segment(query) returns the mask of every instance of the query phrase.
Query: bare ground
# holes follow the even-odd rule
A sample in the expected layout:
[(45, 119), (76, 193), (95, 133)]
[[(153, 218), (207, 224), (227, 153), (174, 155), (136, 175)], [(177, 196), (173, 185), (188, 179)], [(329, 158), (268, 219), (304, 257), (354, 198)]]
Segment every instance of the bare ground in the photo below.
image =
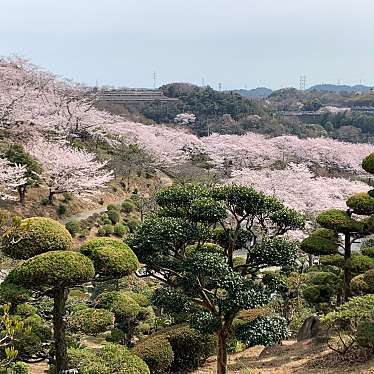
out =
[[(274, 347), (260, 354), (264, 347), (254, 347), (237, 354), (233, 354), (229, 358), (228, 370), (229, 374), (290, 374), (292, 373), (307, 374), (374, 374), (374, 359), (360, 363), (358, 357), (348, 358), (343, 358), (332, 352), (326, 345), (318, 344), (308, 341), (305, 342), (287, 341), (281, 346)], [(210, 358), (204, 367), (195, 372), (194, 374), (216, 374), (215, 366), (216, 362), (215, 358)]]

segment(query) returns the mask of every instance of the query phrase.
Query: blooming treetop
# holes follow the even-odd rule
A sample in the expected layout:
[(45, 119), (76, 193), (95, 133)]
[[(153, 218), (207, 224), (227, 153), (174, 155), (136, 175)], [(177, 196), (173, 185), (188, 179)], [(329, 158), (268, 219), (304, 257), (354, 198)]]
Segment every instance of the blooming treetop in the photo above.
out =
[(8, 160), (0, 157), (0, 198), (3, 200), (13, 200), (17, 199), (16, 193), (18, 187), (23, 185), (27, 183), (27, 179), (26, 174), (27, 171), (26, 166), (22, 165), (14, 164), (10, 164)]
[(97, 110), (92, 110), (93, 100), (81, 86), (65, 81), (60, 80), (52, 74), (41, 70), (27, 61), (19, 58), (10, 59), (0, 59), (0, 127), (6, 128), (11, 131), (14, 135), (27, 136), (48, 132), (63, 137), (73, 134), (80, 134), (86, 132), (95, 132), (100, 125), (111, 121), (111, 115)]
[(283, 170), (272, 170), (268, 169), (260, 170), (252, 170), (247, 168), (232, 172), (232, 177), (225, 182), (231, 185), (231, 183), (251, 186), (257, 190), (269, 195), (274, 195), (287, 205), (292, 208), (303, 212), (312, 214), (330, 208), (347, 209), (345, 201), (348, 196), (355, 193), (367, 191), (371, 188), (365, 183), (338, 178), (317, 177), (304, 165), (291, 164)]
[(85, 196), (96, 193), (101, 188), (106, 187), (107, 183), (113, 178), (112, 172), (105, 169), (106, 163), (100, 162), (96, 160), (96, 155), (84, 151), (73, 149), (65, 145), (47, 142), (40, 139), (27, 147), (30, 154), (38, 160), (43, 165), (43, 172), (41, 177), (48, 187), (50, 192), (50, 199), (56, 194), (68, 192)]
[(181, 125), (187, 125), (192, 124), (196, 122), (196, 117), (194, 114), (188, 113), (180, 113), (175, 117), (174, 122)]

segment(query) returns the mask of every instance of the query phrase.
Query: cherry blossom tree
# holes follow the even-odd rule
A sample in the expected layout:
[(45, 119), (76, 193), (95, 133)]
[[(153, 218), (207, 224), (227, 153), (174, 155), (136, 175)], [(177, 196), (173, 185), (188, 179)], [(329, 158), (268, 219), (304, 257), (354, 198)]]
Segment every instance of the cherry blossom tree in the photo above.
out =
[(68, 192), (79, 195), (86, 196), (97, 193), (100, 188), (104, 188), (113, 177), (112, 171), (107, 171), (105, 162), (96, 161), (96, 155), (80, 150), (74, 149), (62, 144), (52, 143), (40, 139), (37, 141), (28, 145), (28, 150), (32, 156), (36, 158), (43, 166), (43, 171), (41, 178), (49, 189), (49, 199), (52, 204), (54, 195)]
[(22, 165), (15, 164), (11, 164), (8, 160), (4, 158), (0, 158), (0, 198), (3, 200), (16, 200), (18, 196), (18, 187), (25, 185), (27, 182), (27, 175), (26, 177), (27, 170), (26, 166)]
[(99, 111), (93, 108), (95, 97), (91, 95), (90, 91), (84, 87), (71, 82), (62, 80), (50, 73), (43, 71), (26, 60), (18, 58), (2, 58), (0, 62), (0, 127), (10, 131), (12, 135), (21, 137), (48, 133), (60, 137), (95, 135), (100, 129), (100, 125), (113, 121), (113, 116), (105, 112)]
[(194, 114), (188, 113), (180, 113), (175, 117), (174, 122), (181, 125), (187, 125), (192, 124), (196, 122), (196, 117)]
[(225, 180), (229, 184), (238, 184), (250, 186), (266, 194), (275, 196), (288, 206), (299, 211), (313, 215), (318, 212), (329, 208), (346, 209), (346, 198), (355, 193), (369, 190), (371, 188), (366, 184), (361, 182), (338, 178), (316, 177), (307, 166), (300, 164), (291, 164), (282, 170), (273, 170), (269, 169), (257, 170), (252, 170), (248, 168), (237, 170), (232, 173), (232, 178)]

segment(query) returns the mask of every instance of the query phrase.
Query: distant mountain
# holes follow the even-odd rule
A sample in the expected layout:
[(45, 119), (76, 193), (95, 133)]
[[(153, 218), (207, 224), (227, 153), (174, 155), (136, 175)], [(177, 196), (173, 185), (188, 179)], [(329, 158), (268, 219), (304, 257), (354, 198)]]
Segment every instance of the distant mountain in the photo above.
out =
[(248, 90), (246, 89), (241, 89), (233, 91), (236, 92), (240, 94), (241, 96), (251, 98), (264, 98), (269, 96), (272, 92), (272, 90), (268, 88), (264, 87), (259, 87), (257, 88)]
[(372, 90), (373, 88), (368, 86), (362, 85), (356, 85), (352, 86), (346, 85), (323, 84), (322, 84), (318, 85), (316, 85), (309, 88), (308, 87), (308, 91), (320, 91), (337, 92), (335, 93), (343, 92), (347, 92), (351, 93), (358, 92), (368, 92)]

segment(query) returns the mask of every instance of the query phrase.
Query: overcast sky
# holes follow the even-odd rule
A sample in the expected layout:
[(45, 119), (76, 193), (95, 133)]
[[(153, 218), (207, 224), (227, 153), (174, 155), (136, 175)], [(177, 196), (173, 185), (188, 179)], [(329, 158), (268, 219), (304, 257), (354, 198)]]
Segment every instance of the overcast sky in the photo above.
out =
[(201, 84), (202, 80), (216, 88), (220, 81), (225, 89), (264, 86), (275, 88), (299, 85), (299, 75), (307, 75), (307, 86), (322, 82), (350, 84), (362, 82), (374, 86), (374, 0), (0, 0), (0, 55), (16, 54), (29, 58), (35, 63), (62, 76), (90, 84), (105, 84), (134, 87), (151, 87), (153, 83), (153, 71), (157, 71), (157, 84), (179, 81)]

